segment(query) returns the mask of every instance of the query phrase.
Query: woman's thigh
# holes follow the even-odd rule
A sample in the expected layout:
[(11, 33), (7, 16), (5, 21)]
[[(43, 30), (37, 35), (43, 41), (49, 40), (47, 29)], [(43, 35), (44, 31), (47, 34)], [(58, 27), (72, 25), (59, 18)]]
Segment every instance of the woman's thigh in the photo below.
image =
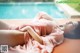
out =
[(9, 29), (9, 25), (6, 23), (2, 21), (0, 21), (0, 29)]

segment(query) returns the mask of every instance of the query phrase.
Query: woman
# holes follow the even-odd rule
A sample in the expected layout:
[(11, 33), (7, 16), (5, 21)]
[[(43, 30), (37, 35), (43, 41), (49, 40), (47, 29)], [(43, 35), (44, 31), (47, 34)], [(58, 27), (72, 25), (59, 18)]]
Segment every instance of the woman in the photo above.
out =
[(55, 48), (53, 53), (80, 53), (80, 21), (76, 22), (70, 22), (66, 24), (66, 29), (64, 31), (64, 40), (63, 44), (60, 45), (56, 47)]
[[(53, 20), (50, 16), (43, 12), (39, 13), (33, 21), (27, 23), (27, 24), (14, 28), (16, 29), (10, 30), (10, 32), (7, 30), (1, 30), (0, 32), (2, 33), (2, 32), (6, 34), (2, 34), (0, 36), (4, 38), (4, 36), (6, 40), (6, 44), (5, 41), (4, 39), (4, 41), (0, 41), (2, 45), (3, 44), (5, 43), (6, 45), (7, 42), (7, 45), (12, 46), (19, 45), (20, 44), (24, 44), (26, 42), (28, 42), (25, 44), (30, 45), (33, 44), (29, 42), (33, 42), (34, 44), (34, 42), (38, 43), (36, 44), (41, 47), (37, 49), (39, 49), (40, 52), (41, 50), (41, 53), (47, 52), (51, 53), (53, 48), (54, 48), (54, 46), (61, 43), (63, 39), (63, 32), (59, 27), (55, 21), (56, 20)], [(26, 35), (25, 39), (26, 41), (24, 42), (24, 35)], [(16, 31), (14, 30), (18, 30), (17, 34)], [(13, 29), (9, 27), (8, 29)], [(5, 37), (5, 36), (7, 33), (7, 37)], [(36, 42), (37, 40), (39, 43)], [(31, 46), (27, 47), (30, 48), (30, 47)], [(31, 49), (33, 47), (32, 45)], [(4, 32), (6, 31), (6, 33)], [(1, 40), (3, 40), (2, 38)], [(34, 45), (36, 45), (35, 43)], [(14, 31), (16, 32), (13, 32)], [(10, 38), (12, 39), (9, 39)], [(17, 40), (14, 40), (15, 39)], [(43, 49), (40, 49), (41, 48)]]

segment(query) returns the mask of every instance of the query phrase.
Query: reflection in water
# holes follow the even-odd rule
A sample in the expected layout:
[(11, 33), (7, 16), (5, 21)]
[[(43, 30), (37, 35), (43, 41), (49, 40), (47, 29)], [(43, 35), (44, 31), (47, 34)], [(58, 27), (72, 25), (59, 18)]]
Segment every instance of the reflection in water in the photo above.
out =
[(27, 10), (26, 9), (22, 9), (21, 13), (25, 15), (27, 12)]

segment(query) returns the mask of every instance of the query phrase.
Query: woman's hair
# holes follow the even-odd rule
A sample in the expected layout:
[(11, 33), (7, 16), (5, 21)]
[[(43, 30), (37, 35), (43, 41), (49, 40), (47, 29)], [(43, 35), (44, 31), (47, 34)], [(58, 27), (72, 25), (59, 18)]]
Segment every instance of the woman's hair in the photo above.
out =
[[(72, 24), (74, 28), (75, 29), (71, 28), (73, 29), (69, 31), (70, 32), (64, 33), (64, 37), (66, 38), (75, 39), (80, 39), (80, 21), (76, 22), (73, 22)], [(70, 22), (70, 24), (71, 24), (71, 23)]]

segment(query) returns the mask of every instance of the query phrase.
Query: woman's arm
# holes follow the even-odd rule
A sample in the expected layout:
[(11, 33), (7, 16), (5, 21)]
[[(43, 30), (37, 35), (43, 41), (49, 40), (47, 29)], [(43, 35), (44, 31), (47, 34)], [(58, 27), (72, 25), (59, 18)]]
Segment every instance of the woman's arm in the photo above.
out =
[(39, 35), (29, 26), (27, 26), (21, 29), (20, 30), (24, 32), (27, 31), (31, 36), (31, 37), (40, 43), (43, 44), (43, 42), (40, 36), (41, 35)]

